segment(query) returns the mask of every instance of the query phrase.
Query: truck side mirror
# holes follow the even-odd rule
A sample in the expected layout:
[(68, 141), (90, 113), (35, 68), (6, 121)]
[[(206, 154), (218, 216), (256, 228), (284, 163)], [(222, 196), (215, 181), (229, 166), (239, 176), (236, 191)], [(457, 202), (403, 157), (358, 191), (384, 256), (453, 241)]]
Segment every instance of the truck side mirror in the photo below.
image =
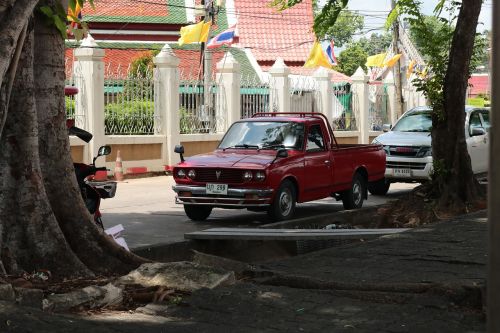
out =
[(183, 145), (176, 145), (174, 149), (174, 152), (180, 154), (181, 163), (185, 161), (183, 155), (184, 153), (184, 149)]
[(387, 132), (391, 130), (390, 129), (392, 128), (392, 125), (390, 124), (383, 124), (382, 128), (383, 132)]
[(471, 132), (471, 136), (479, 136), (484, 135), (486, 134), (486, 130), (482, 127), (474, 127)]
[(279, 158), (284, 158), (288, 157), (288, 151), (286, 149), (282, 148), (280, 149), (278, 149), (276, 157)]

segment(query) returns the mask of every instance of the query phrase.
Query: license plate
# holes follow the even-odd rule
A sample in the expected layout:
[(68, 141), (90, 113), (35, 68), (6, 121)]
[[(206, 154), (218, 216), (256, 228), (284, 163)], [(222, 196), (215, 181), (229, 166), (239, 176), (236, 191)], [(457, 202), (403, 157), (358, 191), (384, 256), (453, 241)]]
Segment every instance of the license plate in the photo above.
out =
[(209, 183), (207, 184), (206, 185), (206, 193), (209, 194), (223, 195), (227, 195), (228, 184), (217, 184)]
[(396, 177), (411, 177), (411, 170), (409, 169), (393, 169), (393, 175)]

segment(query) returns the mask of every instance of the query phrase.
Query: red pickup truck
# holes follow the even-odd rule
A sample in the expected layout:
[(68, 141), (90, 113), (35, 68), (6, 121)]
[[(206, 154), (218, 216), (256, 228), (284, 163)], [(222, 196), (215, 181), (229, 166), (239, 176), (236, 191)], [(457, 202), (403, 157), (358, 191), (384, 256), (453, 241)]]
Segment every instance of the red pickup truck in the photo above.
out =
[(191, 220), (200, 221), (207, 219), (214, 207), (227, 208), (243, 208), (259, 211), (267, 211), (271, 218), (278, 221), (292, 218), (297, 203), (306, 202), (331, 196), (342, 201), (345, 209), (360, 208), (367, 197), (367, 186), (383, 186), (386, 155), (381, 145), (338, 144), (327, 119), (322, 113), (259, 113), (250, 118), (237, 121), (231, 126), (214, 152), (194, 156), (184, 159), (184, 146), (175, 146), (175, 152), (180, 154), (182, 161), (173, 168), (173, 175), (176, 185), (172, 189), (177, 193), (176, 202), (184, 205), (185, 212)]

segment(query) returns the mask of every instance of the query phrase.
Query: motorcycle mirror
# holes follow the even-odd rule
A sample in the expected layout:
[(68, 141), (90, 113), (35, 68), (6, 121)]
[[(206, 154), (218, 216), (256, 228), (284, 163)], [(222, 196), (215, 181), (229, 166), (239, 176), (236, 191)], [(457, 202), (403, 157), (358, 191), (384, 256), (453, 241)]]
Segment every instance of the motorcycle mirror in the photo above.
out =
[(109, 155), (111, 152), (111, 147), (109, 146), (101, 146), (98, 151), (98, 156), (102, 156)]

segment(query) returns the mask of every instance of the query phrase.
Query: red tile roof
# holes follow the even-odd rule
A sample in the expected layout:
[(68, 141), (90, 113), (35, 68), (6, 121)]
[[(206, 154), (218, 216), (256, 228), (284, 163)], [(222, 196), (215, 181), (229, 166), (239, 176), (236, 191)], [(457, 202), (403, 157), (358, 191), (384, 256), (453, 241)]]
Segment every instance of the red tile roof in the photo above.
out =
[(479, 94), (488, 94), (489, 92), (489, 76), (487, 75), (472, 75), (469, 79), (468, 83), (470, 87), (469, 90), (469, 95), (472, 96), (476, 96)]
[(144, 3), (136, 0), (99, 0), (95, 2), (95, 8), (93, 8), (89, 5), (85, 5), (82, 12), (83, 15), (116, 16), (124, 16), (128, 17), (133, 16), (155, 16), (160, 17), (168, 15), (167, 11), (166, 0), (146, 0)]
[(312, 30), (313, 20), (312, 5), (311, 0), (305, 0), (291, 8), (280, 12), (273, 8), (269, 7), (269, 0), (234, 0), (235, 8), (238, 20), (238, 27), (239, 43), (242, 47), (250, 48), (258, 61), (273, 61), (280, 57), (287, 61), (304, 61), (307, 59), (309, 52), (314, 40), (314, 34)]

